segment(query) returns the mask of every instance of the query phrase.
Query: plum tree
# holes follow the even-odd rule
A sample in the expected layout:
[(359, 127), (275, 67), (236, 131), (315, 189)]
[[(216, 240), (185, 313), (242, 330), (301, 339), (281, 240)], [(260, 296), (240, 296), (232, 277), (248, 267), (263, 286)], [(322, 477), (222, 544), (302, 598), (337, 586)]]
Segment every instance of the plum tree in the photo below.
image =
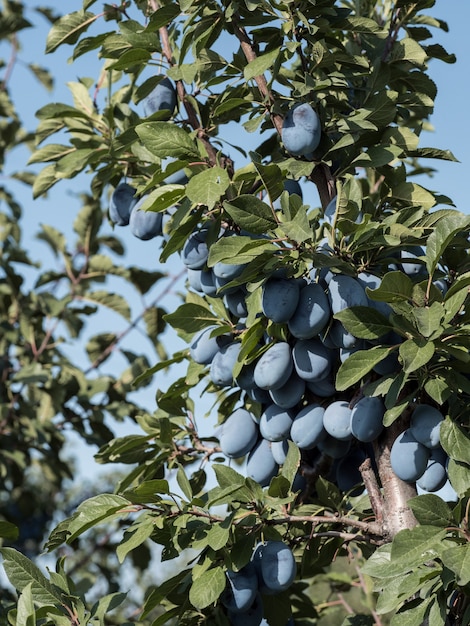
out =
[[(5, 167), (1, 193), (0, 313), (0, 520), (2, 568), (11, 585), (0, 599), (0, 622), (12, 624), (183, 624), (350, 625), (465, 626), (470, 623), (468, 584), (469, 385), (468, 340), (470, 221), (441, 190), (425, 187), (429, 161), (454, 160), (450, 151), (429, 147), (425, 139), (438, 89), (428, 74), (428, 64), (453, 60), (432, 34), (448, 26), (432, 12), (433, 1), (309, 2), (126, 1), (101, 5), (85, 0), (78, 9), (40, 7), (39, 14), (50, 22), (46, 53), (67, 50), (74, 70), (84, 60), (88, 76), (69, 80), (67, 101), (48, 96), (37, 113), (37, 130), (25, 129), (11, 97), (23, 34), (38, 14), (23, 2), (4, 2), (0, 18), (1, 47), (11, 55), (0, 63), (2, 130), (0, 165)], [(21, 244), (21, 210), (12, 181), (31, 186), (33, 199), (64, 204), (57, 194), (64, 183), (85, 185), (84, 194), (72, 189), (70, 228), (42, 224), (38, 238), (55, 256), (51, 267), (38, 268), (34, 246)], [(106, 485), (57, 507), (73, 469), (64, 451), (71, 432), (92, 449), (99, 464), (119, 464)], [(139, 238), (158, 238), (140, 254), (135, 240), (128, 253), (116, 226), (128, 222)], [(21, 60), (22, 68), (49, 86), (47, 70)], [(24, 172), (10, 156), (33, 150)]]

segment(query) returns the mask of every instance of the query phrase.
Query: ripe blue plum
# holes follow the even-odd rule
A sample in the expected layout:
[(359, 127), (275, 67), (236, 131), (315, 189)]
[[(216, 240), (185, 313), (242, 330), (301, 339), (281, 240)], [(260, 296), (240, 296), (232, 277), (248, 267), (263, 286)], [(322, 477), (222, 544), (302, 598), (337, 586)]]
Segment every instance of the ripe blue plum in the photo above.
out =
[(426, 468), (421, 476), (417, 481), (417, 486), (427, 492), (436, 492), (444, 486), (447, 480), (447, 468), (448, 456), (440, 446), (431, 450), (430, 456), (428, 460)]
[(239, 288), (224, 294), (224, 302), (226, 306), (232, 315), (239, 318), (243, 318), (248, 315), (248, 311), (246, 303), (246, 290), (243, 288)]
[(335, 314), (347, 308), (354, 306), (368, 306), (368, 299), (364, 289), (358, 280), (350, 276), (341, 274), (336, 274), (330, 278), (328, 285), (328, 291), (332, 312)]
[(383, 429), (383, 419), (385, 411), (385, 407), (381, 398), (364, 396), (353, 407), (351, 413), (351, 432), (355, 438), (362, 442), (372, 442), (379, 436)]
[(196, 291), (200, 293), (203, 293), (201, 282), (201, 274), (202, 270), (193, 270), (187, 267), (187, 275), (189, 286)]
[(304, 156), (311, 157), (313, 153), (319, 145), (321, 137), (321, 124), (319, 116), (308, 103), (295, 103), (289, 110), (284, 118), (281, 135), (284, 146), (288, 152), (295, 156)]
[(277, 593), (288, 589), (295, 579), (296, 573), (296, 564), (294, 554), (288, 545), (281, 541), (268, 541), (258, 545), (255, 551), (254, 562), (259, 574), (260, 589), (263, 593), (263, 587), (269, 592)]
[(242, 407), (234, 411), (222, 425), (219, 436), (220, 448), (225, 455), (230, 458), (239, 458), (243, 457), (251, 451), (257, 442), (258, 436), (258, 428), (250, 413)]
[(418, 480), (423, 474), (426, 468), (430, 454), (430, 450), (421, 443), (416, 440), (410, 429), (406, 429), (397, 437), (392, 446), (390, 454), (390, 461), (393, 472), (403, 481), (412, 483)]
[(335, 218), (337, 205), (337, 196), (334, 196), (328, 204), (324, 211), (324, 219), (327, 223), (332, 224)]
[(329, 301), (325, 291), (319, 283), (310, 283), (301, 288), (299, 295), (299, 299), (298, 304), (292, 316), (288, 321), (288, 326), (289, 330), (293, 336), (299, 339), (307, 339), (315, 337), (324, 329), (330, 318), (331, 312)]
[(241, 342), (232, 342), (227, 345), (223, 346), (213, 357), (210, 367), (210, 378), (215, 385), (222, 386), (231, 386), (233, 383), (233, 370), (238, 358), (241, 347)]
[(286, 459), (289, 447), (289, 439), (283, 439), (282, 440), (273, 442), (271, 444), (271, 451), (274, 459), (278, 465), (283, 465)]
[(229, 336), (225, 335), (211, 336), (211, 333), (219, 327), (212, 325), (201, 330), (196, 333), (191, 342), (189, 350), (191, 358), (197, 363), (202, 364), (210, 364), (216, 353), (225, 345), (230, 342)]
[(305, 381), (298, 376), (294, 371), (287, 381), (282, 387), (270, 390), (269, 394), (275, 404), (280, 407), (285, 408), (293, 408), (300, 402), (305, 392), (306, 385)]
[(125, 182), (120, 182), (112, 192), (109, 204), (109, 216), (111, 221), (118, 226), (125, 226), (129, 224), (130, 215), (133, 208), (137, 202), (137, 198), (135, 196), (135, 188)]
[(269, 278), (264, 285), (262, 291), (262, 309), (265, 316), (276, 323), (287, 323), (294, 313), (298, 304), (300, 292), (299, 284), (296, 280), (280, 278)]
[(227, 584), (225, 589), (220, 598), (221, 603), (230, 611), (236, 613), (242, 613), (249, 610), (253, 604), (258, 593), (258, 582), (257, 573), (253, 563), (250, 562), (237, 572), (230, 570), (226, 571), (227, 580)]
[(174, 111), (176, 104), (176, 92), (172, 82), (168, 77), (164, 77), (143, 101), (143, 105), (144, 115), (147, 117), (158, 111), (166, 110), (169, 111), (168, 119)]
[[(362, 272), (358, 274), (357, 279), (364, 289), (365, 291), (366, 287), (372, 290), (378, 289), (382, 283), (381, 278), (369, 272)], [(377, 301), (372, 299), (367, 296), (369, 306), (375, 309), (381, 313), (388, 318), (392, 310), (389, 304), (385, 302)]]
[(210, 297), (215, 297), (217, 294), (217, 286), (215, 282), (215, 277), (211, 268), (206, 270), (202, 270), (200, 276), (201, 287), (203, 293)]
[(261, 595), (257, 594), (253, 602), (249, 608), (242, 612), (227, 610), (227, 616), (231, 626), (260, 626), (263, 619), (263, 607)]
[(257, 386), (266, 390), (281, 388), (288, 380), (293, 370), (293, 363), (291, 353), (291, 348), (287, 342), (281, 341), (280, 342), (272, 343), (268, 349), (261, 355), (256, 364), (254, 371), (254, 381)]
[(272, 478), (277, 474), (279, 467), (274, 458), (271, 449), (271, 443), (267, 440), (262, 438), (251, 451), (248, 456), (246, 466), (246, 475), (259, 483), (263, 487), (268, 486)]
[(412, 434), (415, 439), (424, 445), (429, 448), (435, 448), (439, 446), (440, 442), (440, 430), (444, 417), (440, 411), (431, 405), (425, 404), (419, 404), (414, 410), (411, 416), (410, 425), (410, 429)]
[(223, 262), (217, 262), (213, 267), (213, 271), (216, 277), (230, 280), (235, 278), (240, 275), (243, 271), (245, 266), (243, 265), (222, 263)]
[(323, 425), (328, 434), (341, 441), (346, 441), (352, 439), (351, 424), (351, 415), (352, 411), (347, 401), (341, 400), (337, 400), (328, 405), (324, 411), (323, 420)]
[(207, 233), (207, 229), (204, 229), (192, 232), (186, 241), (182, 251), (182, 260), (185, 266), (191, 269), (201, 269), (205, 266), (209, 252), (206, 241)]
[(294, 415), (290, 410), (281, 408), (274, 404), (268, 405), (261, 415), (260, 422), (260, 432), (262, 436), (269, 441), (279, 441), (288, 437), (294, 419)]
[(325, 347), (319, 339), (313, 338), (305, 340), (297, 340), (293, 348), (292, 353), (295, 369), (300, 378), (308, 382), (312, 382), (325, 379), (329, 374), (332, 368), (334, 357), (334, 352)]
[(326, 436), (326, 432), (323, 425), (323, 418), (325, 409), (317, 403), (313, 403), (306, 406), (299, 411), (293, 420), (290, 432), (290, 437), (295, 444), (301, 449), (307, 450), (316, 447)]
[(329, 337), (334, 346), (339, 348), (343, 348), (348, 350), (354, 348), (357, 342), (357, 338), (347, 331), (341, 322), (334, 319), (329, 330)]
[(129, 225), (133, 235), (142, 240), (150, 240), (163, 234), (162, 225), (163, 218), (160, 212), (142, 210), (141, 207), (146, 200), (146, 196), (143, 196), (134, 206), (130, 214)]

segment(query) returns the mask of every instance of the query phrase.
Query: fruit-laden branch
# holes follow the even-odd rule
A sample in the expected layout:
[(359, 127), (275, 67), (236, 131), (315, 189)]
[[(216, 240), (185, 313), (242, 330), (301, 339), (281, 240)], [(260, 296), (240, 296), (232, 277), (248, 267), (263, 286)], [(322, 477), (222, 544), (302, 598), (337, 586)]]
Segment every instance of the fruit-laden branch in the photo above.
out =
[[(323, 163), (317, 163), (310, 177), (312, 181), (317, 187), (322, 207), (325, 208), (336, 194), (334, 177), (332, 175), (329, 166)], [(265, 105), (274, 126), (279, 135), (282, 136), (283, 118), (280, 114), (276, 113), (271, 109), (274, 102), (274, 98), (264, 75), (259, 75), (254, 77), (256, 83), (261, 95), (265, 101)], [(243, 52), (248, 63), (254, 61), (257, 57), (254, 47), (246, 31), (234, 17), (232, 20), (235, 34), (239, 41)]]

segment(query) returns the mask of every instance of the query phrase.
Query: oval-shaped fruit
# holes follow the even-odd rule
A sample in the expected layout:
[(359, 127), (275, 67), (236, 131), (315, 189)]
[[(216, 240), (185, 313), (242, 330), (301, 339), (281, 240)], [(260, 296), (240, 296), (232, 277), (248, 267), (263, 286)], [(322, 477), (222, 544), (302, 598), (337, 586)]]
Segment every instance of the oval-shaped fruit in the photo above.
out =
[(274, 404), (270, 404), (263, 412), (260, 419), (260, 432), (263, 437), (269, 441), (279, 441), (288, 437), (294, 416), (292, 412), (287, 409), (284, 409)]
[(319, 116), (308, 103), (295, 103), (289, 110), (284, 118), (281, 135), (283, 143), (287, 151), (295, 156), (311, 156), (318, 146), (321, 138), (321, 124)]
[(196, 291), (200, 293), (203, 293), (201, 282), (201, 274), (202, 270), (193, 270), (187, 267), (187, 275), (189, 286)]
[(295, 417), (290, 430), (290, 437), (295, 444), (301, 449), (307, 450), (315, 447), (326, 437), (326, 432), (323, 426), (323, 417), (325, 409), (318, 404), (314, 403), (306, 406), (299, 411)]
[(426, 273), (426, 266), (424, 263), (414, 262), (418, 258), (426, 255), (424, 248), (420, 246), (413, 246), (408, 249), (400, 251), (400, 257), (402, 261), (400, 264), (401, 269), (406, 275), (412, 276)]
[(276, 389), (283, 386), (289, 378), (293, 369), (293, 363), (289, 343), (280, 341), (272, 344), (261, 356), (257, 362), (254, 371), (254, 381), (257, 386), (264, 390)]
[(133, 208), (137, 202), (137, 198), (135, 196), (135, 188), (125, 182), (120, 182), (111, 194), (109, 206), (109, 216), (111, 221), (118, 226), (125, 226), (129, 224), (130, 215)]
[(273, 442), (271, 444), (271, 451), (274, 459), (278, 465), (283, 465), (286, 459), (289, 447), (289, 439), (283, 439), (282, 440)]
[(248, 456), (246, 466), (246, 475), (259, 483), (263, 487), (268, 486), (272, 478), (277, 474), (279, 467), (274, 458), (271, 451), (271, 443), (267, 440), (263, 438), (257, 443)]
[(352, 411), (347, 401), (337, 400), (328, 405), (325, 410), (323, 417), (323, 425), (328, 434), (341, 441), (346, 441), (352, 439), (351, 424), (351, 415)]
[(262, 309), (265, 316), (276, 323), (285, 323), (291, 318), (295, 311), (299, 300), (299, 295), (300, 291), (298, 282), (293, 279), (271, 278), (265, 282), (262, 291)]
[(362, 442), (372, 442), (379, 436), (383, 429), (383, 418), (385, 411), (385, 407), (381, 398), (377, 397), (371, 397), (365, 396), (358, 401), (353, 407), (351, 413), (351, 431), (354, 437)]
[(209, 252), (208, 247), (206, 242), (207, 230), (204, 229), (199, 231), (195, 231), (189, 235), (188, 239), (187, 239), (182, 251), (182, 260), (185, 266), (194, 269), (201, 269), (205, 266)]
[(163, 234), (162, 225), (163, 217), (161, 212), (142, 210), (141, 207), (146, 200), (146, 196), (144, 196), (135, 204), (131, 212), (129, 222), (130, 229), (133, 235), (142, 240), (149, 240), (155, 237)]
[(347, 440), (339, 440), (328, 434), (323, 440), (319, 442), (318, 449), (324, 454), (334, 459), (338, 459), (342, 458), (349, 453), (351, 446), (351, 439)]
[(222, 347), (213, 357), (210, 368), (210, 377), (213, 383), (219, 386), (231, 386), (233, 383), (233, 370), (238, 358), (241, 347), (241, 342), (234, 342)]
[[(357, 279), (364, 289), (364, 290), (368, 287), (371, 291), (379, 288), (381, 284), (381, 278), (369, 272), (362, 272), (358, 274)], [(368, 296), (366, 291), (366, 295), (368, 299), (369, 306), (375, 309), (381, 313), (388, 318), (392, 310), (388, 303), (375, 300)]]
[(363, 490), (362, 481), (362, 476), (359, 470), (360, 465), (362, 464), (366, 457), (364, 451), (358, 448), (354, 448), (337, 462), (335, 474), (336, 474), (336, 482), (340, 490), (344, 492), (348, 492), (352, 490), (356, 487), (351, 493), (351, 495), (356, 496), (361, 494)]
[(332, 367), (334, 356), (334, 352), (325, 347), (319, 339), (314, 338), (305, 340), (297, 340), (292, 351), (292, 355), (295, 369), (300, 378), (308, 382), (316, 381), (325, 379), (329, 374)]
[(412, 434), (415, 439), (424, 445), (429, 448), (435, 448), (439, 446), (440, 442), (440, 430), (444, 417), (440, 411), (434, 407), (426, 404), (419, 404), (414, 410), (411, 416), (410, 425), (410, 429)]
[(258, 592), (258, 582), (257, 573), (253, 564), (251, 562), (237, 572), (230, 570), (226, 571), (227, 580), (227, 584), (225, 589), (220, 598), (221, 603), (231, 612), (239, 614), (248, 611), (254, 602)]
[(393, 443), (390, 454), (390, 461), (393, 472), (402, 480), (406, 482), (415, 482), (422, 476), (426, 468), (430, 454), (430, 450), (420, 442), (418, 442), (412, 434), (409, 428), (400, 434)]
[(210, 268), (206, 270), (201, 270), (200, 279), (203, 293), (210, 297), (216, 297), (217, 293), (217, 286), (215, 282), (215, 277), (212, 270)]
[(260, 626), (263, 619), (263, 607), (261, 595), (258, 593), (255, 598), (254, 602), (252, 604), (246, 611), (238, 612), (228, 610), (227, 615), (230, 625), (231, 626)]
[(421, 476), (417, 481), (417, 486), (427, 492), (436, 492), (444, 486), (447, 480), (447, 468), (448, 456), (442, 448), (439, 447), (432, 450), (429, 457), (426, 468)]
[(174, 111), (176, 104), (176, 92), (172, 82), (168, 77), (164, 77), (143, 101), (143, 105), (144, 115), (147, 117), (158, 111), (166, 110), (169, 112), (168, 119)]
[(258, 548), (260, 553), (258, 558), (259, 568), (262, 582), (267, 589), (273, 592), (280, 592), (286, 590), (294, 581), (296, 574), (296, 562), (292, 551), (288, 545), (281, 541), (268, 541)]
[(357, 279), (347, 275), (335, 274), (331, 278), (328, 284), (328, 293), (333, 315), (347, 308), (354, 306), (368, 306), (368, 300), (364, 289)]
[(189, 350), (191, 358), (197, 363), (202, 364), (209, 364), (215, 355), (222, 347), (230, 342), (230, 338), (226, 335), (211, 336), (211, 333), (218, 328), (216, 325), (212, 325), (201, 330), (196, 333), (191, 342)]
[(293, 372), (287, 381), (282, 387), (270, 390), (269, 394), (275, 404), (282, 408), (287, 409), (295, 407), (301, 400), (305, 392), (306, 385), (305, 381), (298, 376), (296, 372)]
[(328, 298), (324, 290), (319, 283), (310, 283), (301, 288), (299, 295), (299, 301), (293, 315), (288, 321), (288, 326), (289, 330), (293, 336), (299, 339), (307, 339), (312, 338), (319, 334), (325, 327), (329, 320), (331, 315), (331, 311)]
[(239, 318), (243, 318), (248, 315), (248, 311), (246, 303), (246, 290), (242, 288), (235, 289), (224, 294), (224, 302), (226, 306), (232, 315)]
[(243, 408), (238, 408), (232, 413), (222, 425), (219, 436), (220, 448), (225, 455), (230, 458), (241, 458), (250, 452), (256, 444), (258, 437), (258, 428), (251, 413)]
[(311, 382), (307, 382), (307, 388), (313, 393), (317, 396), (321, 398), (328, 398), (336, 394), (336, 389), (333, 380), (329, 377), (319, 381)]

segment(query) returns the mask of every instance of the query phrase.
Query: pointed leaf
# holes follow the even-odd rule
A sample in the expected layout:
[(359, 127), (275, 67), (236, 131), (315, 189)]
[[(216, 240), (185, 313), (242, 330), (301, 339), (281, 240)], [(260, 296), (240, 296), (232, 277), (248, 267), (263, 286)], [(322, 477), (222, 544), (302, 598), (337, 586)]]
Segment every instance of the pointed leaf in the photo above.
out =
[(274, 229), (277, 225), (277, 221), (270, 206), (252, 195), (242, 195), (229, 202), (225, 200), (224, 204), (224, 208), (233, 220), (242, 228), (246, 229), (249, 233), (262, 234)]
[(89, 12), (78, 11), (67, 14), (55, 21), (47, 37), (46, 44), (46, 53), (50, 53), (57, 49), (61, 44), (75, 44), (80, 36), (99, 16)]
[(160, 158), (171, 157), (183, 159), (201, 159), (194, 141), (188, 132), (170, 122), (155, 121), (157, 122), (146, 122), (139, 125), (135, 129), (141, 141), (150, 153)]
[(213, 209), (215, 204), (221, 199), (230, 184), (230, 180), (227, 171), (220, 167), (214, 167), (203, 171), (192, 177), (187, 185), (186, 190), (187, 197), (195, 204), (199, 204), (206, 205), (209, 210)]
[(189, 592), (189, 601), (198, 609), (203, 609), (216, 602), (224, 589), (226, 584), (226, 579), (224, 571), (221, 567), (214, 567), (201, 574), (193, 582)]

